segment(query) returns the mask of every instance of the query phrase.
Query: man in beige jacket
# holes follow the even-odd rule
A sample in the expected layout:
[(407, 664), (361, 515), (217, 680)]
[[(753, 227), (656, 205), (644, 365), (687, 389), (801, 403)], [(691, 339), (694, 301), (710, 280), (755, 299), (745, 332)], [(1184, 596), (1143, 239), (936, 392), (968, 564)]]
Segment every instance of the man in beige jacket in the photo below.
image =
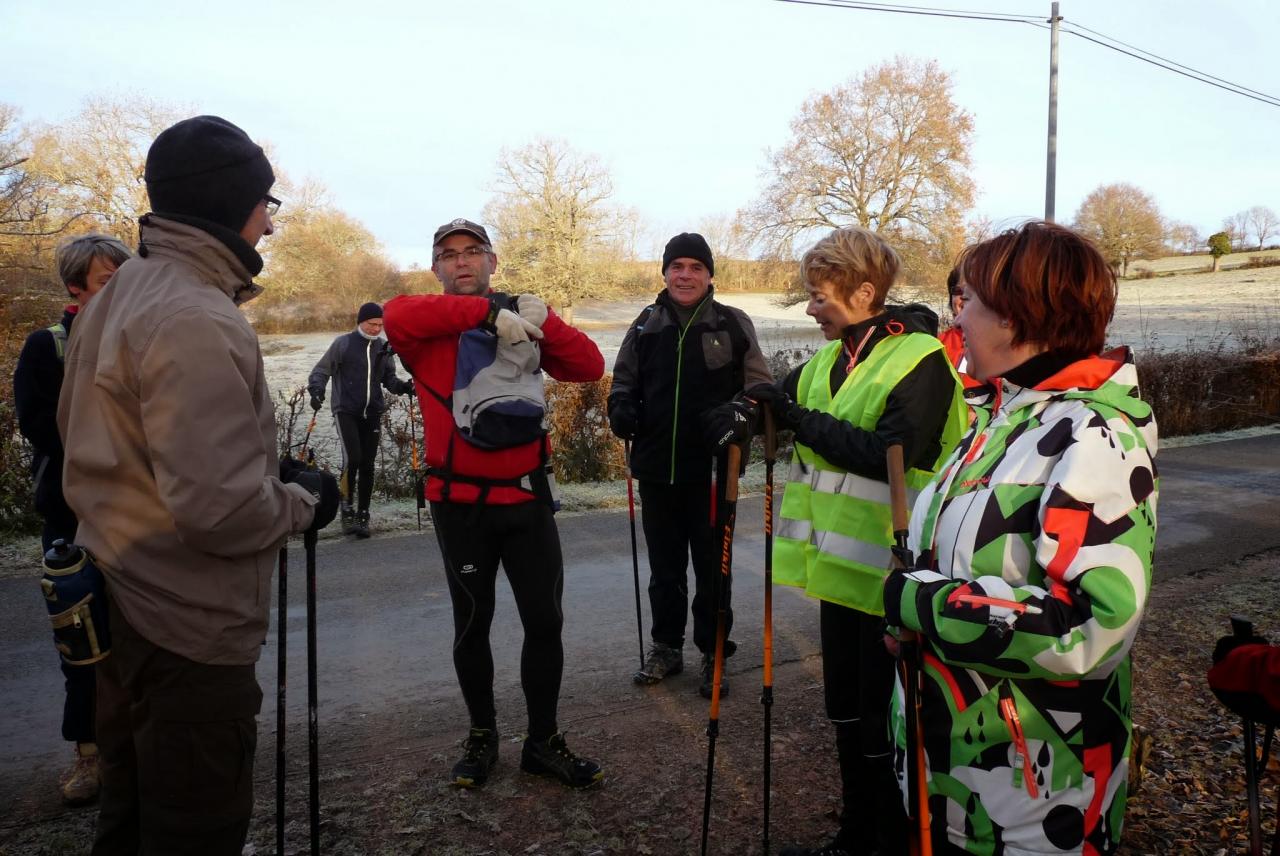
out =
[(252, 810), (252, 773), (261, 696), (254, 669), (267, 629), (275, 555), (289, 534), (323, 527), (337, 508), (337, 483), (329, 474), (281, 469), (276, 452), (276, 425), (257, 338), (237, 306), (262, 291), (251, 280), (263, 267), (255, 245), (274, 230), (271, 217), (280, 203), (268, 194), (275, 176), (263, 152), (241, 129), (217, 117), (197, 116), (160, 133), (148, 153), (145, 177), (153, 211), (141, 219), (138, 257), (126, 262), (79, 319), (69, 347), (57, 421), (67, 450), (63, 492), (81, 522), (76, 540), (93, 554), (106, 579), (113, 651), (99, 666), (97, 731), (102, 761), (103, 793), (93, 853), (240, 854)]

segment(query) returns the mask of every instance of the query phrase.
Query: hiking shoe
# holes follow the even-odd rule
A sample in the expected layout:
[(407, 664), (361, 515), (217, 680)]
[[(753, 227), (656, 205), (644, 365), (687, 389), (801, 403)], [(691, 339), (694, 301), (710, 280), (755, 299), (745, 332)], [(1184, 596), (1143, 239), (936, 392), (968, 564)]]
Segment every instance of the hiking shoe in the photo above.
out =
[(642, 668), (633, 674), (633, 682), (638, 685), (652, 685), (661, 681), (666, 677), (678, 674), (683, 670), (683, 657), (681, 649), (662, 643), (655, 642), (652, 646)]
[(526, 740), (522, 750), (521, 769), (528, 773), (556, 778), (569, 787), (586, 788), (601, 782), (604, 776), (599, 764), (588, 759), (578, 757), (568, 749), (562, 733), (558, 733), (543, 741)]
[(356, 517), (355, 512), (350, 503), (344, 501), (340, 503), (340, 514), (342, 533), (344, 535), (350, 535), (355, 533), (356, 529)]
[[(701, 669), (701, 680), (699, 688), (699, 694), (706, 699), (711, 699), (714, 679), (714, 654), (703, 654)], [(726, 697), (729, 691), (729, 686), (726, 669), (722, 667), (720, 686), (720, 698)]]
[(357, 512), (353, 531), (357, 538), (363, 539), (371, 536), (369, 525), (369, 512), (366, 510)]
[(94, 802), (98, 796), (100, 785), (99, 753), (95, 743), (77, 743), (76, 748), (76, 759), (73, 766), (60, 777), (60, 783), (63, 801), (67, 806), (79, 806)]
[(453, 784), (466, 788), (479, 787), (485, 784), (491, 771), (497, 765), (499, 754), (498, 734), (495, 730), (471, 727), (468, 738), (463, 741), (464, 755), (454, 766), (452, 772)]

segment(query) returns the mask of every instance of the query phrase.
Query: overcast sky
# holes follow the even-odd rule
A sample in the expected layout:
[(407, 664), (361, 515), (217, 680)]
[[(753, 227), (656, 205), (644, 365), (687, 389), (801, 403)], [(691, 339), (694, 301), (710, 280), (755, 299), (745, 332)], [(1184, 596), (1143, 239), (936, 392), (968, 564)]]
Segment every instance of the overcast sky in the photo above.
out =
[[(954, 76), (954, 100), (975, 116), (974, 175), (979, 191), (976, 213), (1003, 222), (1043, 214), (1049, 31), (1024, 24), (942, 19), (755, 0), (531, 0), (283, 2), (223, 0), (213, 3), (0, 0), (0, 99), (20, 107), (24, 121), (58, 122), (73, 114), (87, 95), (137, 94), (223, 116), (273, 145), (277, 164), (294, 178), (315, 177), (329, 188), (333, 202), (371, 228), (397, 263), (429, 265), (430, 234), (443, 220), (478, 216), (491, 194), (498, 154), (542, 136), (561, 137), (577, 150), (598, 155), (614, 176), (616, 202), (639, 210), (656, 241), (748, 204), (761, 188), (766, 148), (782, 146), (802, 100), (897, 54), (936, 61)], [(1127, 180), (1152, 193), (1166, 216), (1213, 232), (1226, 216), (1258, 203), (1280, 209), (1280, 109), (1232, 95), (1064, 34), (1061, 41), (1057, 214), (1068, 222), (1086, 194), (1100, 184)], [(1280, 4), (1270, 0), (1061, 0), (1064, 19), (1258, 91), (1280, 96), (1275, 37), (1280, 31)], [(1048, 16), (1050, 2), (1011, 0), (931, 0), (932, 7)]]

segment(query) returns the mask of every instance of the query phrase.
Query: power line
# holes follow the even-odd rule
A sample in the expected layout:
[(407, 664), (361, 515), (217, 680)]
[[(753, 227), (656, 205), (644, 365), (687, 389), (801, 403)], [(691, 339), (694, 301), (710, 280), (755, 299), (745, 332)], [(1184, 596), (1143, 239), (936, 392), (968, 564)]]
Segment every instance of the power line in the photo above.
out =
[(1065, 27), (1061, 31), (1174, 73), (1203, 83), (1271, 106), (1280, 107), (1280, 98), (1260, 93), (1229, 81), (1216, 82), (1220, 79), (1199, 71), (1138, 49), (1131, 51)]
[[(1275, 107), (1280, 107), (1280, 98), (1235, 83), (1199, 70), (1111, 37), (1068, 19), (1063, 19), (1061, 31), (1157, 67), (1208, 85)], [(1030, 16), (968, 10), (945, 9), (937, 7), (911, 6), (880, 2), (862, 2), (858, 0), (777, 0), (788, 3), (948, 18), (1027, 24), (1041, 28), (1047, 28), (1042, 18)]]
[(958, 10), (947, 10), (934, 7), (903, 6), (885, 3), (858, 2), (858, 0), (778, 0), (787, 3), (856, 9), (867, 11), (884, 11), (925, 16), (1033, 24), (1040, 27), (1044, 26), (1041, 18), (1036, 17), (987, 12), (977, 12)]

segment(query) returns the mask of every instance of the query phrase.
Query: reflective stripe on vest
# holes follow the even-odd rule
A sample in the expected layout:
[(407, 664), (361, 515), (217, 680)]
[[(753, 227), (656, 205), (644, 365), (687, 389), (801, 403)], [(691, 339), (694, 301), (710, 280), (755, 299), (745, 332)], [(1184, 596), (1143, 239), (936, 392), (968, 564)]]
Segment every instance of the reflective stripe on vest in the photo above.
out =
[[(797, 442), (775, 532), (774, 581), (807, 589), (806, 594), (873, 614), (883, 615), (882, 587), (891, 559), (892, 519), (888, 484), (837, 468), (808, 447)], [(808, 408), (821, 410), (868, 431), (875, 430), (891, 391), (929, 354), (942, 348), (935, 338), (921, 334), (907, 334), (882, 339), (846, 379), (832, 399), (828, 378), (843, 345), (837, 341), (828, 344), (803, 368), (797, 392), (797, 401)], [(927, 469), (913, 468), (906, 473), (910, 504), (960, 438), (968, 417), (957, 379), (943, 432), (940, 455)]]
[(60, 322), (45, 328), (52, 334), (55, 344), (56, 356), (60, 362), (65, 362), (65, 349), (68, 336), (68, 332), (64, 326)]

